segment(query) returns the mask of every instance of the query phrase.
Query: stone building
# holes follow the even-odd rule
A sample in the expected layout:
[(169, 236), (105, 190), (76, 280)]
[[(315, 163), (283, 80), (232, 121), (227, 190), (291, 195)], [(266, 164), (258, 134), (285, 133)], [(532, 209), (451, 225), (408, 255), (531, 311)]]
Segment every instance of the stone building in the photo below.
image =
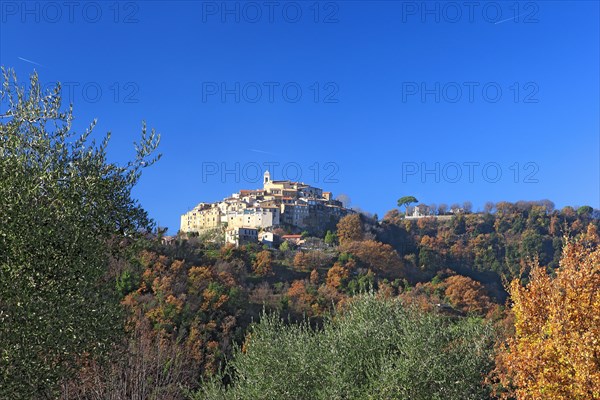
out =
[(275, 227), (285, 227), (294, 230), (308, 230), (319, 234), (333, 227), (339, 219), (354, 211), (344, 208), (340, 201), (334, 200), (331, 192), (325, 192), (321, 189), (301, 182), (295, 182), (287, 180), (272, 180), (269, 171), (265, 171), (263, 178), (263, 189), (242, 190), (216, 203), (201, 203), (185, 214), (181, 216), (181, 231), (201, 233), (217, 229), (248, 228), (259, 230), (270, 230)]
[(225, 242), (238, 246), (249, 243), (258, 243), (258, 230), (254, 228), (246, 227), (235, 227), (226, 229), (225, 234)]

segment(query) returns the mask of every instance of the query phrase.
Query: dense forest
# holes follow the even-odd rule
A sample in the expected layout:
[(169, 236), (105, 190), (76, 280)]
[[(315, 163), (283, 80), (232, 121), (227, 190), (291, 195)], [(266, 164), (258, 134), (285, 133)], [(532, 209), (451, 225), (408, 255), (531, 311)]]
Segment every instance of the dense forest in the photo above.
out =
[(321, 238), (305, 233), (301, 245), (285, 242), (273, 249), (253, 244), (236, 247), (205, 236), (181, 233), (169, 241), (130, 194), (143, 169), (158, 160), (159, 135), (143, 126), (135, 159), (123, 167), (106, 161), (107, 138), (98, 146), (88, 140), (94, 124), (81, 136), (71, 131), (72, 111), (61, 111), (60, 88), (43, 94), (35, 74), (27, 91), (18, 86), (15, 77), (5, 70), (2, 97), (10, 106), (0, 125), (0, 398), (23, 399), (447, 399), (596, 399), (600, 397), (600, 219), (597, 211), (587, 206), (556, 209), (549, 200), (489, 203), (483, 213), (464, 210), (444, 219), (435, 215), (409, 220), (400, 209), (392, 209), (382, 219), (357, 212), (343, 218)]

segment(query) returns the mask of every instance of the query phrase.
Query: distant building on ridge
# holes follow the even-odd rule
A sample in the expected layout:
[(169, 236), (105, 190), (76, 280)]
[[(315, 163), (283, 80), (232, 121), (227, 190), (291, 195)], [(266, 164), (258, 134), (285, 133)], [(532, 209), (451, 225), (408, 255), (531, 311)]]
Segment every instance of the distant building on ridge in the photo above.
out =
[[(226, 242), (234, 243), (247, 240), (246, 236), (237, 231), (230, 231), (234, 228), (269, 231), (277, 227), (287, 228), (291, 230), (300, 231), (306, 230), (313, 233), (320, 234), (333, 227), (339, 219), (354, 211), (344, 208), (340, 201), (334, 200), (331, 192), (325, 192), (321, 189), (301, 182), (295, 182), (287, 180), (272, 180), (268, 170), (263, 174), (263, 188), (254, 190), (242, 190), (219, 202), (213, 203), (200, 203), (191, 210), (181, 216), (180, 231), (187, 233), (191, 232), (200, 233), (217, 230), (226, 230)], [(244, 239), (233, 239), (244, 235)], [(259, 241), (257, 236), (255, 242)]]

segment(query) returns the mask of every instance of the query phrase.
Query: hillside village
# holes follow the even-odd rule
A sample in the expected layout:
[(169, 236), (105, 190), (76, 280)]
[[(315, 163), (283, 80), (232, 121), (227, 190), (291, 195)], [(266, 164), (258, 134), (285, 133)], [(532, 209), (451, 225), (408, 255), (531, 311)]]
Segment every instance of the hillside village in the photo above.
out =
[(304, 183), (285, 180), (272, 180), (268, 170), (263, 175), (263, 189), (241, 190), (219, 202), (211, 203), (199, 203), (196, 207), (181, 216), (180, 232), (185, 233), (195, 233), (200, 234), (212, 232), (223, 234), (226, 242), (238, 245), (245, 243), (260, 242), (271, 245), (276, 239), (272, 229), (281, 228), (291, 233), (305, 231), (321, 235), (329, 228), (333, 229), (340, 219), (353, 211), (343, 206), (342, 202), (334, 199), (332, 193)]
[(0, 400), (600, 400), (600, 158), (599, 149), (600, 1), (180, 1), (0, 1)]

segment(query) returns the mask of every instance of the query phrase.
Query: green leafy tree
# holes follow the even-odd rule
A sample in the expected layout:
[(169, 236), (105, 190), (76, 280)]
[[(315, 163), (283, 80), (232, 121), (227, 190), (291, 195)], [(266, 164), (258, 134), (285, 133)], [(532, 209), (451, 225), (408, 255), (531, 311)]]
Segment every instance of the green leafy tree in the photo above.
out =
[[(211, 382), (206, 382), (201, 391), (197, 393), (197, 399), (401, 399), (426, 400), (459, 399), (463, 400), (488, 398), (489, 391), (482, 383), (486, 374), (491, 368), (491, 347), (493, 332), (490, 325), (477, 318), (452, 319), (434, 313), (425, 313), (403, 306), (400, 300), (378, 298), (373, 295), (363, 295), (353, 300), (342, 313), (326, 320), (321, 330), (313, 330), (308, 323), (287, 325), (276, 316), (266, 315), (251, 329), (243, 348), (237, 350), (228, 364), (226, 376)], [(230, 380), (231, 386), (222, 387), (222, 379)]]
[[(72, 131), (72, 105), (66, 111), (61, 108), (60, 84), (49, 92), (43, 92), (36, 73), (31, 76), (28, 87), (19, 86), (15, 72), (2, 68), (3, 81), (0, 97), (6, 111), (0, 115), (0, 246), (0, 398), (21, 399), (54, 398), (59, 382), (74, 372), (82, 358), (105, 355), (119, 330), (119, 307), (116, 297), (115, 278), (107, 275), (110, 258), (123, 244), (150, 230), (152, 225), (146, 213), (131, 196), (131, 190), (140, 177), (141, 169), (157, 160), (153, 155), (160, 137), (143, 126), (141, 142), (135, 146), (137, 157), (123, 167), (107, 162), (106, 150), (110, 135), (106, 135), (100, 146), (88, 140), (96, 121), (81, 136)], [(121, 291), (127, 286), (122, 278)]]
[(589, 206), (582, 206), (577, 209), (577, 214), (580, 216), (590, 216), (593, 212), (593, 208)]
[(324, 240), (326, 244), (330, 245), (334, 245), (337, 241), (337, 235), (328, 230), (325, 236)]
[(407, 214), (408, 208), (411, 205), (409, 204), (418, 203), (418, 200), (413, 196), (405, 196), (398, 199), (397, 203), (399, 207), (405, 206), (405, 215)]
[(284, 241), (279, 247), (279, 250), (283, 252), (286, 252), (290, 250), (290, 245), (288, 241)]

